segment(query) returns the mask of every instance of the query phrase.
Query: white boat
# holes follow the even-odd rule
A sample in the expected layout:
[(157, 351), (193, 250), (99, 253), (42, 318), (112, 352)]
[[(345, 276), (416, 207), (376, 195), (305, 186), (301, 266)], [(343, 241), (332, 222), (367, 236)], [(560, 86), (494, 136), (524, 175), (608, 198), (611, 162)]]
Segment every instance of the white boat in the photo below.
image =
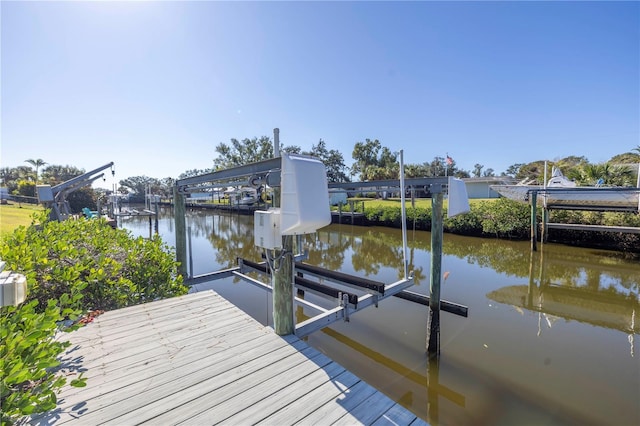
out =
[(560, 170), (554, 167), (552, 175), (546, 186), (526, 184), (506, 185), (491, 185), (491, 189), (503, 196), (517, 201), (529, 203), (531, 194), (537, 193), (537, 202), (539, 206), (572, 208), (581, 209), (606, 209), (639, 211), (640, 207), (640, 188), (626, 187), (605, 187), (598, 184), (594, 186), (578, 186), (572, 181), (565, 177)]
[(225, 198), (228, 198), (231, 205), (252, 205), (257, 202), (258, 202), (259, 198), (257, 189), (250, 187), (241, 187), (239, 188), (231, 188), (227, 189), (224, 193)]

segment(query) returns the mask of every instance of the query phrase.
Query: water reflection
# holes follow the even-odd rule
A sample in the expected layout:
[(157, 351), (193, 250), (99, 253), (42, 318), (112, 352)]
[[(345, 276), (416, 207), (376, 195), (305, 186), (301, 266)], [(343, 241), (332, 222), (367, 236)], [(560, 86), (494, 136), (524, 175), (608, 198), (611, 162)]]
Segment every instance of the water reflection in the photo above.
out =
[[(439, 424), (439, 417), (438, 402), (440, 398), (445, 398), (450, 402), (462, 408), (466, 407), (466, 399), (464, 395), (440, 383), (440, 358), (432, 357), (427, 360), (426, 369), (422, 371), (410, 368), (394, 359), (361, 343), (345, 334), (338, 331), (328, 326), (319, 332), (350, 348), (367, 359), (385, 367), (422, 389), (427, 389), (427, 396), (426, 405), (428, 414), (427, 419), (433, 424)], [(420, 405), (420, 401), (415, 401), (415, 393), (419, 397), (422, 393), (407, 389), (396, 401), (407, 407)], [(302, 322), (309, 318), (305, 313), (303, 308), (299, 306), (296, 311), (296, 322)]]
[[(619, 253), (544, 244), (540, 252), (530, 253), (529, 243), (464, 237), (444, 234), (442, 271), (450, 274), (442, 289), (442, 298), (469, 306), (469, 319), (444, 314), (442, 318), (442, 357), (437, 364), (428, 364), (425, 349), (427, 308), (394, 298), (382, 301), (379, 308), (370, 308), (352, 316), (350, 323), (337, 323), (308, 337), (307, 342), (432, 424), (510, 424), (533, 423), (556, 424), (640, 424), (639, 389), (640, 366), (633, 354), (633, 339), (639, 331), (635, 322), (640, 284), (640, 264)], [(311, 264), (388, 283), (402, 278), (402, 238), (399, 229), (332, 225), (304, 238)], [(238, 257), (261, 261), (261, 252), (253, 245), (253, 220), (252, 216), (222, 215), (209, 211), (190, 211), (186, 221), (192, 232), (194, 268), (196, 275), (234, 266)], [(269, 322), (270, 296), (248, 284), (231, 280), (209, 286), (265, 324)], [(430, 255), (430, 233), (417, 230), (408, 234), (410, 268), (414, 270), (416, 286), (410, 290), (428, 294)], [(175, 242), (171, 211), (163, 209), (158, 232), (172, 246)], [(137, 235), (146, 235), (148, 223), (131, 220), (123, 225)], [(316, 313), (298, 309), (299, 319)]]
[(628, 334), (631, 356), (634, 356), (634, 334), (640, 333), (640, 324), (636, 324), (636, 312), (640, 311), (639, 289), (637, 272), (634, 267), (628, 269), (629, 276), (620, 265), (613, 266), (610, 259), (596, 267), (591, 264), (586, 265), (574, 257), (546, 256), (543, 248), (539, 256), (534, 253), (530, 254), (529, 280), (527, 284), (505, 286), (488, 293), (487, 297), (497, 302), (539, 313), (537, 336), (541, 335), (543, 328), (543, 318), (549, 329), (559, 319), (578, 321), (595, 326), (618, 330)]

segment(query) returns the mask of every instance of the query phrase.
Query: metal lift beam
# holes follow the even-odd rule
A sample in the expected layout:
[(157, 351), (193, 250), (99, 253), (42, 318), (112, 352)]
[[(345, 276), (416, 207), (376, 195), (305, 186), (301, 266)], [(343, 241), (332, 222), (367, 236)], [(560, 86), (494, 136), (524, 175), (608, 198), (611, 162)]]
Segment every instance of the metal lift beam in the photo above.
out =
[(295, 265), (296, 270), (306, 272), (312, 275), (336, 281), (341, 284), (351, 285), (369, 290), (372, 290), (384, 296), (385, 288), (385, 284), (377, 281), (366, 279), (351, 275), (315, 266), (300, 262), (296, 262)]
[[(348, 295), (348, 302), (357, 307), (358, 303), (358, 295), (344, 291), (309, 280), (299, 276), (295, 276), (294, 279), (295, 285), (299, 288), (313, 292), (321, 296), (328, 296), (335, 299), (339, 299), (344, 295)], [(267, 263), (258, 263), (248, 260), (239, 258), (238, 261), (242, 265), (241, 269), (242, 271), (245, 267), (263, 274), (268, 274)]]

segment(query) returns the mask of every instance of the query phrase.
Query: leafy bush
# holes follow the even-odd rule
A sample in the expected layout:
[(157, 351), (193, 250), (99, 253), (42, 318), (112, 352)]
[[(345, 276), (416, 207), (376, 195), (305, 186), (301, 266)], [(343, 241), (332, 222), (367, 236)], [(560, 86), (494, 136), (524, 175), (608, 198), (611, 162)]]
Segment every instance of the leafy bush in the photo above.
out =
[[(450, 218), (444, 218), (444, 232), (472, 236), (505, 238), (512, 239), (526, 239), (530, 238), (531, 214), (529, 205), (504, 198), (474, 202), (470, 204), (470, 212)], [(640, 250), (640, 234), (624, 234), (613, 232), (598, 232), (554, 229), (551, 234), (554, 241), (565, 243), (609, 248), (636, 253)], [(550, 210), (549, 222), (618, 226), (631, 226), (640, 227), (640, 215), (635, 213), (558, 210)], [(365, 207), (366, 224), (401, 228), (401, 206), (397, 203), (371, 202)], [(407, 226), (429, 231), (431, 227), (431, 208), (421, 207), (407, 207)], [(538, 208), (538, 223), (541, 223), (542, 208)]]
[(432, 212), (431, 208), (423, 208), (419, 207), (417, 208), (407, 208), (407, 226), (412, 226), (415, 222), (415, 228), (421, 230), (431, 230), (431, 218)]
[[(59, 364), (56, 358), (69, 344), (57, 341), (54, 338), (60, 321), (66, 316), (75, 317), (79, 312), (68, 308), (61, 311), (56, 300), (50, 300), (43, 312), (37, 313), (35, 309), (38, 302), (34, 300), (29, 303), (24, 303), (18, 307), (0, 307), (0, 319), (2, 323), (0, 330), (0, 370), (2, 374), (2, 384), (0, 391), (2, 411), (0, 420), (2, 424), (12, 424), (23, 416), (54, 409), (57, 401), (55, 392), (66, 383), (66, 378), (51, 370)], [(81, 376), (71, 381), (72, 386), (84, 386), (84, 380)]]
[(457, 215), (451, 218), (444, 218), (444, 230), (447, 232), (470, 236), (483, 236), (482, 216), (479, 214), (482, 210), (472, 204), (470, 212), (463, 214)]
[(581, 223), (583, 219), (582, 212), (578, 211), (566, 210), (551, 210), (549, 217), (549, 222), (566, 223)]
[(525, 204), (504, 198), (501, 198), (494, 201), (479, 203), (474, 207), (478, 209), (477, 213), (481, 219), (483, 233), (493, 234), (497, 237), (518, 238), (525, 238), (530, 232), (530, 208)]
[(64, 294), (71, 294), (80, 289), (83, 296), (75, 307), (87, 310), (109, 310), (154, 300), (185, 294), (187, 289), (182, 283), (182, 277), (177, 274), (177, 264), (172, 251), (157, 235), (150, 239), (132, 238), (127, 230), (113, 229), (102, 220), (70, 220), (62, 222), (45, 221), (40, 218), (41, 225), (37, 227), (19, 228), (0, 245), (0, 256), (7, 264), (7, 269), (26, 274), (29, 290), (28, 300), (39, 300), (38, 309), (43, 310), (47, 305), (49, 299), (58, 299)]
[[(493, 235), (497, 237), (514, 238), (525, 238), (529, 236), (530, 222), (530, 211), (527, 205), (506, 199), (499, 199), (488, 202), (472, 203), (470, 212), (450, 218), (444, 218), (444, 230), (447, 232), (475, 236), (482, 236)], [(401, 214), (401, 206), (378, 206), (365, 208), (366, 219), (369, 224), (400, 228), (402, 223)], [(416, 207), (418, 208), (407, 208), (407, 226), (412, 226), (415, 220), (416, 229), (431, 230), (431, 208)]]
[(640, 227), (640, 214), (625, 213), (617, 212), (605, 212), (602, 221), (603, 224), (609, 226), (633, 226)]

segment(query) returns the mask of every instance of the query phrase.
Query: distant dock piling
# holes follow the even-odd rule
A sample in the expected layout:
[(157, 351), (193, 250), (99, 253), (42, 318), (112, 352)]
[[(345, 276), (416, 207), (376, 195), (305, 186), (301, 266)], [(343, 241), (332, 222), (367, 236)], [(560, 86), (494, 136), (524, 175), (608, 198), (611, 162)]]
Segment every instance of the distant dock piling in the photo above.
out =
[(531, 251), (537, 251), (537, 201), (538, 191), (534, 190), (530, 192), (531, 217)]
[(174, 215), (176, 239), (176, 259), (179, 263), (179, 273), (184, 277), (188, 277), (187, 253), (186, 232), (186, 219), (185, 198), (182, 192), (179, 191), (176, 185), (173, 192), (174, 202)]

